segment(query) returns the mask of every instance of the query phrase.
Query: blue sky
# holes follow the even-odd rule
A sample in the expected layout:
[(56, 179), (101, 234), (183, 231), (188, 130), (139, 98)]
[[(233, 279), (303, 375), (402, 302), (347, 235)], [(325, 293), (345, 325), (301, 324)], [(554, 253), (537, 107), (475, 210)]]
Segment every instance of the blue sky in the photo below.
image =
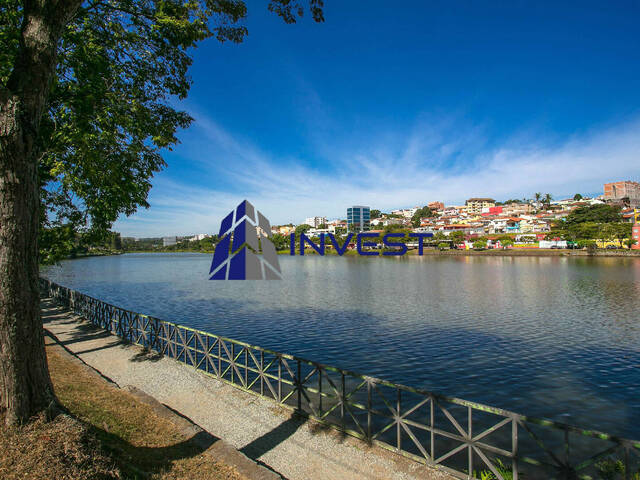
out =
[(431, 2), (325, 1), (325, 24), (315, 24), (308, 16), (295, 25), (287, 25), (266, 10), (266, 2), (249, 1), (248, 36), (241, 45), (205, 41), (193, 51), (192, 88), (188, 99), (178, 104), (197, 120), (179, 135), (181, 144), (165, 155), (169, 167), (155, 177), (149, 199), (151, 208), (118, 220), (113, 228), (128, 237), (217, 233), (222, 217), (246, 197), (274, 223), (299, 223), (307, 216), (345, 217), (347, 206), (363, 203), (383, 210), (420, 205), (436, 200), (458, 205), (471, 196), (491, 196), (497, 199), (530, 197), (538, 191), (560, 197), (576, 193), (599, 194), (605, 181), (640, 178), (640, 2)]

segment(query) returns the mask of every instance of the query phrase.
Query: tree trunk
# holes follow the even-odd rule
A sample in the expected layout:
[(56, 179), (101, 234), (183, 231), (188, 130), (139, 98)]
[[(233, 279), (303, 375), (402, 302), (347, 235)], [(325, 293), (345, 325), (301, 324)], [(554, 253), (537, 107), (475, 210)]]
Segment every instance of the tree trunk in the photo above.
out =
[(39, 303), (38, 270), (39, 188), (37, 174), (37, 142), (39, 126), (56, 66), (56, 49), (62, 30), (79, 6), (79, 0), (25, 0), (20, 45), (12, 73), (5, 87), (0, 86), (0, 409), (4, 411), (6, 424), (24, 423), (32, 416), (56, 403), (46, 361)]

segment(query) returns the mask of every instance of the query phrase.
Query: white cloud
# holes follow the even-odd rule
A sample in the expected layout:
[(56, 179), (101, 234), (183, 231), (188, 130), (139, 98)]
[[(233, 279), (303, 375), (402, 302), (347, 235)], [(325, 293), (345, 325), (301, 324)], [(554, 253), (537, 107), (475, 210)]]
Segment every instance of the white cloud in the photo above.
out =
[(246, 197), (275, 224), (301, 221), (307, 216), (322, 215), (332, 218), (344, 218), (348, 205), (363, 204), (384, 210), (424, 204), (436, 200), (459, 204), (470, 196), (490, 196), (498, 199), (530, 197), (537, 191), (554, 195), (600, 192), (605, 181), (629, 179), (638, 180), (640, 175), (640, 120), (592, 131), (552, 144), (530, 134), (522, 134), (496, 147), (487, 147), (481, 127), (466, 128), (452, 117), (439, 122), (422, 121), (405, 137), (385, 136), (385, 145), (371, 137), (350, 150), (341, 147), (332, 152), (330, 139), (325, 152), (329, 169), (315, 169), (293, 159), (275, 159), (245, 139), (235, 137), (213, 121), (200, 115), (182, 152), (202, 171), (202, 178), (215, 187), (205, 188), (170, 180), (171, 170), (159, 176), (150, 195), (151, 208), (117, 222), (114, 228), (126, 235), (147, 236), (216, 232), (223, 216)]

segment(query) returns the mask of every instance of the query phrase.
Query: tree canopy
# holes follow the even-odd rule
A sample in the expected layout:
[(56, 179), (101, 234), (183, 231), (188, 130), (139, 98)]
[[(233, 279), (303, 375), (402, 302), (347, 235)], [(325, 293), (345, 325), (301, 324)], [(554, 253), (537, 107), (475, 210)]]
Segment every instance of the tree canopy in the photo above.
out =
[(566, 218), (566, 225), (568, 226), (587, 222), (600, 223), (622, 222), (621, 210), (619, 206), (603, 204), (596, 205), (580, 207), (572, 211)]
[[(47, 231), (51, 257), (61, 256), (78, 229), (103, 237), (119, 215), (133, 213), (139, 206), (148, 207), (147, 198), (153, 175), (165, 166), (161, 153), (177, 143), (177, 131), (188, 126), (193, 118), (174, 106), (187, 95), (191, 83), (187, 71), (192, 61), (188, 51), (199, 41), (213, 36), (221, 41), (241, 42), (248, 30), (241, 23), (247, 12), (243, 0), (5, 0), (0, 3), (0, 278), (0, 408), (6, 425), (21, 424), (43, 410), (53, 414), (57, 409), (45, 355), (40, 307), (38, 248)], [(299, 0), (269, 0), (268, 8), (290, 24), (305, 12)], [(308, 0), (313, 20), (322, 21), (322, 0)], [(118, 238), (105, 238), (118, 247)]]
[(423, 207), (417, 210), (412, 217), (412, 224), (415, 228), (416, 227), (420, 226), (421, 220), (421, 218), (426, 217), (430, 217), (434, 216), (434, 214), (432, 210), (427, 206), (423, 206)]
[(573, 241), (580, 240), (596, 239), (605, 240), (621, 240), (631, 237), (631, 224), (622, 222), (621, 210), (619, 206), (603, 204), (580, 207), (572, 211), (566, 218), (564, 222), (558, 222), (554, 230), (554, 234)]
[(295, 235), (299, 237), (300, 233), (304, 233), (313, 228), (310, 225), (306, 224), (299, 224), (295, 229)]
[[(245, 3), (239, 0), (197, 0), (186, 2), (175, 0), (95, 0), (81, 2), (76, 13), (64, 30), (58, 48), (57, 65), (41, 124), (37, 143), (41, 197), (41, 223), (44, 228), (58, 230), (41, 241), (42, 258), (56, 258), (65, 253), (73, 231), (84, 231), (103, 237), (119, 215), (131, 215), (139, 207), (148, 207), (147, 197), (153, 175), (165, 167), (162, 151), (176, 146), (178, 130), (189, 126), (193, 119), (188, 113), (175, 108), (175, 99), (185, 99), (191, 85), (188, 70), (192, 62), (190, 51), (198, 42), (213, 36), (221, 42), (241, 42), (248, 32), (242, 22), (248, 13)], [(19, 49), (23, 10), (21, 0), (7, 0), (0, 5), (0, 87), (7, 84)], [(288, 0), (270, 0), (267, 8), (288, 23), (294, 23), (305, 11), (301, 2)], [(322, 0), (309, 0), (309, 11), (315, 21), (323, 21)]]

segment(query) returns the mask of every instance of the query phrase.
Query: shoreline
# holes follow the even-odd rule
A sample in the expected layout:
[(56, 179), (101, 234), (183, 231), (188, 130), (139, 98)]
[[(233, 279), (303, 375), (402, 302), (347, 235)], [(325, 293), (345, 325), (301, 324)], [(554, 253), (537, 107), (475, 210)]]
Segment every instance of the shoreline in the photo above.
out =
[[(605, 250), (600, 250), (593, 252), (585, 250), (555, 249), (509, 249), (503, 250), (499, 249), (491, 250), (447, 250), (441, 251), (424, 249), (423, 256), (429, 255), (434, 256), (438, 255), (463, 256), (547, 256), (551, 257), (556, 256), (598, 257), (623, 257), (640, 258), (640, 250), (613, 250), (609, 251)], [(418, 256), (417, 250), (412, 250), (407, 253), (409, 255)]]
[[(640, 258), (640, 250), (600, 250), (593, 252), (585, 250), (553, 249), (508, 249), (504, 250), (500, 249), (490, 250), (442, 250), (430, 249), (424, 248), (422, 256), (490, 256), (513, 257), (609, 257), (632, 258)], [(182, 250), (178, 251), (125, 251), (121, 252), (81, 255), (74, 257), (67, 258), (64, 260), (73, 260), (90, 257), (115, 256), (140, 253), (149, 254), (190, 253), (211, 255), (214, 251), (199, 251)], [(404, 256), (418, 257), (418, 250), (409, 250)], [(349, 250), (342, 256), (359, 256), (355, 250)], [(304, 255), (320, 255), (313, 250), (306, 250)], [(337, 256), (336, 252), (331, 250), (327, 250), (324, 255), (333, 256)], [(289, 255), (290, 251), (277, 251), (278, 255)], [(385, 257), (382, 255), (377, 255), (374, 257)], [(295, 256), (301, 256), (297, 252)]]
[[(584, 250), (554, 249), (508, 249), (504, 250), (500, 249), (490, 250), (445, 250), (429, 249), (425, 248), (420, 256), (417, 249), (408, 251), (404, 256), (418, 257), (421, 256), (494, 256), (517, 257), (561, 257), (565, 256), (586, 257), (611, 257), (634, 258), (640, 258), (640, 250), (602, 250), (591, 252)], [(343, 256), (359, 256), (355, 250), (346, 251)], [(305, 250), (305, 255), (320, 255), (313, 250)], [(324, 255), (337, 256), (335, 251), (327, 250)], [(289, 251), (278, 251), (278, 255), (289, 255)], [(378, 255), (374, 257), (385, 257), (382, 255)], [(297, 252), (295, 256), (301, 256)], [(394, 256), (388, 256), (390, 259)]]

